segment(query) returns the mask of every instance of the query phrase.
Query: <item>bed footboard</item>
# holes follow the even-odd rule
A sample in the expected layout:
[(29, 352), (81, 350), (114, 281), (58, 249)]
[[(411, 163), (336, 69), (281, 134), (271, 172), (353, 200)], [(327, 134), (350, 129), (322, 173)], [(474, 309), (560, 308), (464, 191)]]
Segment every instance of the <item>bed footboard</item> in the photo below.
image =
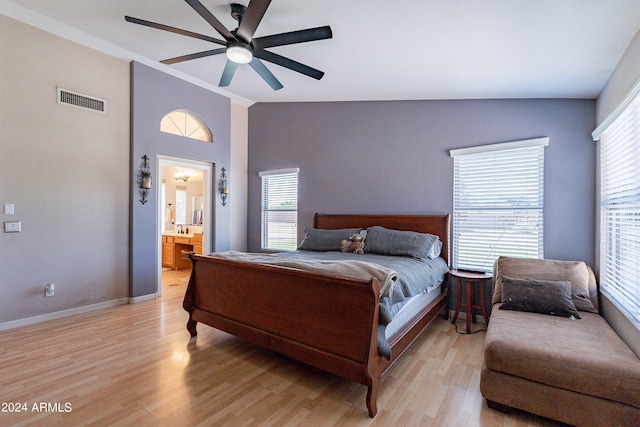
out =
[(183, 305), (184, 309), (190, 313), (187, 328), (192, 337), (196, 335), (197, 322), (201, 322), (297, 360), (367, 386), (367, 405), (371, 418), (377, 413), (376, 402), (381, 374), (378, 369), (380, 357), (377, 347), (379, 284), (375, 278), (365, 281), (326, 276), (284, 267), (256, 264), (190, 254), (193, 266)]

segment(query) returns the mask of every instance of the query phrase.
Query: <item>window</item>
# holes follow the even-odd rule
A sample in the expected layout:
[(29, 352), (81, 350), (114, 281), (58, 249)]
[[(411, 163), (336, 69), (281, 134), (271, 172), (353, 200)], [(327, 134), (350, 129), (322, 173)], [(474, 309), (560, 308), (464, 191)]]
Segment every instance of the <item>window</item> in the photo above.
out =
[(640, 95), (636, 97), (600, 135), (600, 289), (631, 321), (640, 330)]
[(183, 136), (189, 138), (208, 142), (212, 142), (212, 134), (206, 125), (198, 118), (194, 115), (184, 110), (174, 110), (163, 117), (160, 124), (160, 130), (163, 132)]
[(175, 220), (176, 224), (186, 224), (186, 214), (187, 192), (187, 187), (176, 187), (176, 197), (175, 216), (176, 214)]
[(491, 271), (494, 261), (500, 256), (511, 256), (529, 258), (543, 258), (543, 188), (544, 146), (548, 145), (548, 137), (453, 150), (449, 153), (454, 159), (453, 255), (453, 267), (485, 271)]
[(282, 170), (259, 172), (262, 179), (262, 226), (261, 245), (262, 249), (287, 250), (295, 250), (297, 246), (297, 216), (298, 194), (298, 168)]

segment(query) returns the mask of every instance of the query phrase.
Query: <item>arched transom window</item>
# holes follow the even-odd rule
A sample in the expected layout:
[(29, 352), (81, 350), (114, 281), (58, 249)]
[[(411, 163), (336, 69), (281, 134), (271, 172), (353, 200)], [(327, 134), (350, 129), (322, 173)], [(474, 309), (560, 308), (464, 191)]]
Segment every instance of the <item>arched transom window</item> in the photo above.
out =
[(202, 141), (212, 142), (212, 134), (208, 127), (197, 117), (188, 111), (182, 110), (174, 110), (163, 117), (160, 124), (160, 131)]

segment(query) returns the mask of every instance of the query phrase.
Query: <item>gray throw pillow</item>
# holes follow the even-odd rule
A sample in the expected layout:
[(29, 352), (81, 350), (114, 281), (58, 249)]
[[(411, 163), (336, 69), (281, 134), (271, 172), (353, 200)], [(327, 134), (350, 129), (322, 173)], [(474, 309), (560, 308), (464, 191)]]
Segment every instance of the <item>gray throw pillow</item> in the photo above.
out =
[(513, 310), (552, 315), (577, 319), (581, 318), (572, 300), (571, 292), (572, 290), (572, 285), (570, 281), (551, 281), (527, 279), (517, 279), (502, 276), (502, 299), (503, 303), (499, 308), (505, 310)]
[(434, 251), (432, 249), (439, 241), (437, 236), (425, 233), (421, 233), (410, 231), (404, 231), (388, 229), (380, 226), (372, 226), (367, 229), (366, 245), (365, 252), (383, 255), (402, 256), (412, 257), (425, 260), (433, 257)]
[(318, 229), (310, 227), (305, 227), (305, 236), (298, 249), (302, 250), (319, 251), (340, 251), (340, 248), (342, 240), (347, 240), (354, 234), (359, 234), (362, 228), (352, 228), (328, 230), (324, 229)]

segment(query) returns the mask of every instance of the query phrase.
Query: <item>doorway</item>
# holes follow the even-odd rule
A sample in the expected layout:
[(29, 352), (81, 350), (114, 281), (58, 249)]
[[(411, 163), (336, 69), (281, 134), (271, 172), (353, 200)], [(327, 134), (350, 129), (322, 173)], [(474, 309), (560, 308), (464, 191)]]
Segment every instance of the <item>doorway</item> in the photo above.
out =
[(156, 292), (159, 297), (163, 291), (163, 278), (171, 281), (170, 285), (185, 284), (185, 280), (174, 281), (175, 277), (184, 277), (191, 264), (181, 258), (181, 251), (193, 250), (199, 253), (209, 253), (211, 246), (211, 236), (214, 229), (212, 209), (212, 186), (213, 164), (188, 159), (158, 155), (156, 176), (158, 180), (157, 215), (157, 258), (158, 280)]

